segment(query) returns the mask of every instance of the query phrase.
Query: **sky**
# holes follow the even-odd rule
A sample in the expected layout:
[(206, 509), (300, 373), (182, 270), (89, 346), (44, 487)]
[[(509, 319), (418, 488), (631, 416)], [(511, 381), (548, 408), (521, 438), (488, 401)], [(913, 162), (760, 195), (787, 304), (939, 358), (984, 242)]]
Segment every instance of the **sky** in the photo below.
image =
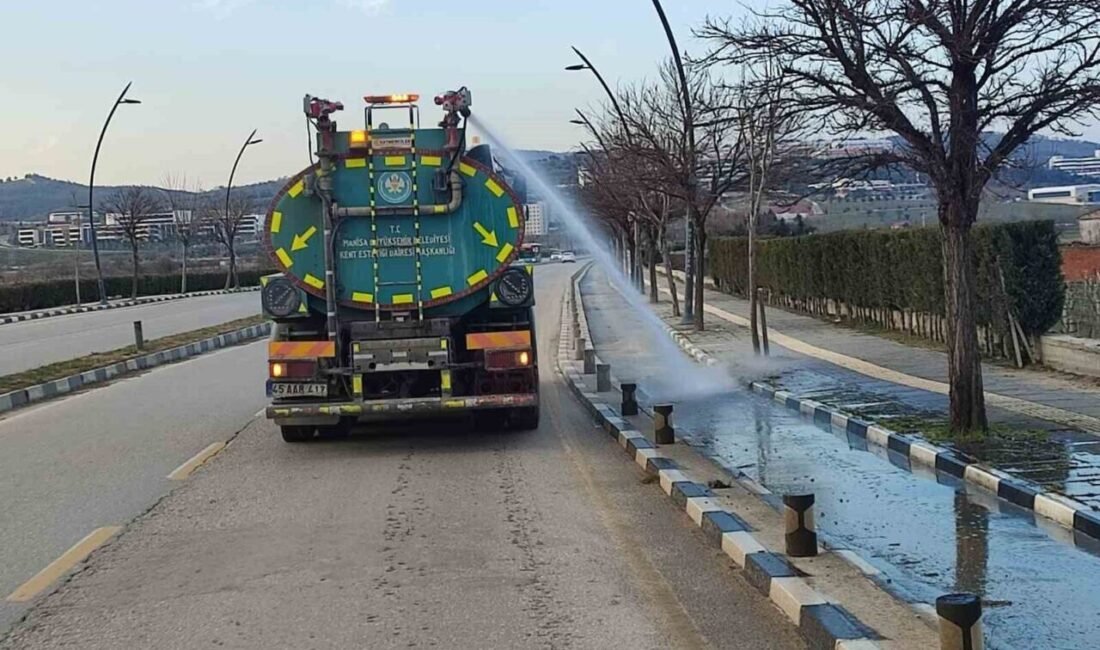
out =
[[(128, 81), (134, 82), (129, 95), (143, 103), (119, 108), (107, 134), (97, 167), (96, 184), (161, 184), (167, 174), (183, 176), (208, 188), (224, 185), (238, 149), (253, 128), (264, 142), (248, 149), (233, 182), (237, 185), (291, 175), (308, 164), (302, 98), (306, 93), (344, 102), (347, 108), (337, 119), (342, 129), (362, 125), (363, 94), (420, 92), (423, 122), (435, 121), (434, 94), (465, 85), (472, 90), (474, 112), (519, 148), (565, 151), (573, 148), (583, 135), (570, 121), (574, 108), (594, 105), (604, 96), (590, 73), (562, 71), (576, 61), (571, 44), (585, 52), (612, 84), (654, 76), (656, 66), (670, 51), (650, 0), (141, 0), (39, 0), (3, 3), (0, 90), (0, 178), (31, 173), (86, 183), (97, 136), (113, 101)], [(664, 0), (664, 5), (682, 48), (700, 53), (706, 47), (689, 33), (709, 15), (730, 16), (744, 11), (733, 0)]]

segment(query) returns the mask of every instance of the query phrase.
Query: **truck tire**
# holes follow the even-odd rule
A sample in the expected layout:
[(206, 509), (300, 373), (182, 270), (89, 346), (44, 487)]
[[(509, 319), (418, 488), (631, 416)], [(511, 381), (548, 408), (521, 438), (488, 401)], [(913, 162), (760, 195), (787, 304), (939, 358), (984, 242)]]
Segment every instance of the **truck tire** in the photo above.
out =
[(517, 409), (513, 410), (511, 416), (511, 423), (514, 429), (522, 431), (528, 431), (537, 429), (539, 425), (540, 415), (540, 410), (538, 406)]
[(288, 443), (300, 443), (310, 441), (313, 437), (315, 427), (309, 426), (282, 426), (280, 427), (283, 440)]

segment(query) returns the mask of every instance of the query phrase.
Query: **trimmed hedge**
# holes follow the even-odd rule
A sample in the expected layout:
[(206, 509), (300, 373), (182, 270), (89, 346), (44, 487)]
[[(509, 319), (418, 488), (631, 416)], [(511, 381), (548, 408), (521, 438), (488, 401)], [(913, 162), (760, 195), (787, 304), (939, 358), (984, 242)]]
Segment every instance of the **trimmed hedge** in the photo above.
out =
[[(0, 313), (46, 309), (76, 303), (75, 284), (72, 280), (56, 280), (0, 287)], [(139, 296), (174, 294), (179, 292), (180, 278), (179, 274), (143, 276), (139, 278)], [(188, 291), (201, 291), (222, 289), (225, 285), (226, 272), (188, 274)], [(131, 277), (110, 277), (104, 279), (108, 296), (120, 296), (127, 297), (131, 295), (132, 281)], [(238, 271), (240, 286), (254, 286), (259, 284), (259, 277), (271, 271)], [(81, 280), (81, 296), (86, 301), (97, 297), (96, 279)]]
[[(868, 323), (944, 341), (944, 293), (942, 237), (939, 227), (902, 230), (862, 230), (758, 241), (757, 285), (771, 290), (771, 301), (799, 311)], [(1061, 317), (1064, 294), (1056, 232), (1052, 220), (978, 225), (972, 231), (977, 282), (976, 307), (981, 340), (987, 354), (1011, 354), (1008, 312), (1012, 312), (1029, 338), (1048, 331)], [(745, 238), (712, 238), (709, 254), (711, 275), (723, 290), (745, 296), (747, 281), (747, 242)]]

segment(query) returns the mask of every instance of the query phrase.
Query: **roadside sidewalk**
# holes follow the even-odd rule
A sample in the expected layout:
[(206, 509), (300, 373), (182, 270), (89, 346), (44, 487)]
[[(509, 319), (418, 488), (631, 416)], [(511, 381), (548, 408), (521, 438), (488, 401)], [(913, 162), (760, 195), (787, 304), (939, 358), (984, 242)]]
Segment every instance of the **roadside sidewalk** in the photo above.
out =
[[(708, 288), (706, 292), (707, 330), (699, 334), (672, 316), (666, 291), (656, 309), (668, 326), (682, 335), (680, 344), (701, 348), (755, 389), (819, 419), (814, 410), (818, 404), (848, 420), (899, 436), (891, 447), (905, 446), (907, 456), (928, 455), (939, 466), (953, 463), (959, 475), (982, 473), (973, 479), (998, 493), (1013, 491), (1012, 478), (1023, 479), (1045, 493), (1068, 497), (1077, 503), (1053, 504), (1058, 513), (1042, 512), (1045, 501), (1024, 486), (1026, 506), (1072, 528), (1091, 530), (1100, 506), (1100, 389), (1040, 371), (1017, 370), (984, 364), (988, 411), (991, 423), (1019, 431), (1049, 431), (1049, 436), (1026, 434), (993, 438), (979, 445), (944, 444), (940, 449), (925, 444), (937, 426), (941, 428), (947, 414), (946, 354), (935, 350), (913, 347), (775, 308), (767, 310), (772, 357), (765, 359), (753, 357), (748, 327), (748, 301)], [(1075, 510), (1092, 509), (1085, 527), (1074, 526)], [(939, 453), (946, 448), (952, 459)]]

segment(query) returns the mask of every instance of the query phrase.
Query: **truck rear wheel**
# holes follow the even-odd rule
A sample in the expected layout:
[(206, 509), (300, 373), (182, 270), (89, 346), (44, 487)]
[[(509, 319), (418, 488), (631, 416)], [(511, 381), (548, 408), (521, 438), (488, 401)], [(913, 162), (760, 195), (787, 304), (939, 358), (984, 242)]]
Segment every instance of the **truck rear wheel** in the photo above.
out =
[(511, 412), (511, 423), (514, 429), (524, 431), (534, 430), (538, 428), (540, 417), (540, 411), (539, 406), (516, 409)]
[(283, 440), (288, 443), (300, 443), (310, 441), (313, 437), (315, 427), (309, 426), (282, 426), (280, 427)]

